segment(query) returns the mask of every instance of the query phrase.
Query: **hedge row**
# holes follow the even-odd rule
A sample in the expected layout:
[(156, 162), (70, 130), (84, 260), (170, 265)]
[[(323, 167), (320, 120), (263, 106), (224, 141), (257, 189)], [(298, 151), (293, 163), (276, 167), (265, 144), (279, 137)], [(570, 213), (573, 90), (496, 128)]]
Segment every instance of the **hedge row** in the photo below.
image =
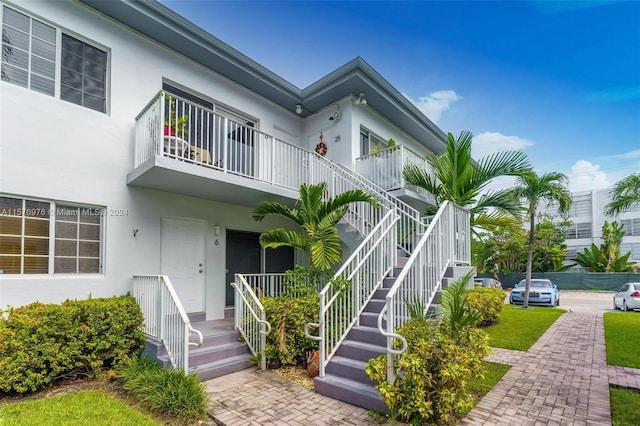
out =
[(466, 302), (468, 307), (473, 310), (477, 310), (479, 317), (477, 325), (479, 327), (483, 327), (497, 323), (498, 319), (503, 307), (506, 296), (506, 292), (499, 288), (494, 288), (476, 287), (466, 292)]
[(108, 368), (141, 350), (145, 339), (142, 329), (143, 316), (133, 296), (127, 296), (76, 301), (67, 300), (61, 304), (44, 304), (36, 302), (23, 307), (10, 309), (6, 318), (0, 320), (0, 392), (14, 392), (21, 393), (35, 391), (59, 378), (80, 374), (95, 374), (104, 368)]

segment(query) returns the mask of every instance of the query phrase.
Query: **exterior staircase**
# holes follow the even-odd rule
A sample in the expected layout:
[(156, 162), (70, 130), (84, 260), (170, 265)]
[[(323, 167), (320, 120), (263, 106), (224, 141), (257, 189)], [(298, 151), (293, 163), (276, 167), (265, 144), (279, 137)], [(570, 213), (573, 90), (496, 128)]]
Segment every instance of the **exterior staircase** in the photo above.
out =
[[(314, 377), (315, 391), (326, 396), (368, 409), (383, 410), (388, 409), (374, 386), (375, 382), (368, 377), (365, 371), (368, 360), (386, 354), (386, 337), (380, 334), (377, 323), (379, 314), (385, 305), (385, 297), (408, 258), (398, 253), (398, 265), (393, 269), (393, 276), (385, 278), (381, 287), (375, 292), (373, 297), (367, 304), (359, 319), (359, 325), (352, 328), (327, 366), (325, 377)], [(442, 287), (436, 294), (434, 302), (428, 308), (427, 313), (436, 313), (442, 290), (451, 282), (466, 273), (470, 268), (449, 267), (442, 281)]]
[[(253, 356), (245, 343), (239, 341), (240, 333), (234, 329), (233, 320), (221, 320), (205, 321), (204, 313), (189, 314), (192, 326), (203, 334), (203, 345), (199, 347), (189, 347), (189, 372), (194, 373), (202, 380), (207, 380), (225, 375), (251, 367)], [(171, 368), (171, 363), (164, 347), (161, 342), (149, 337), (145, 345), (145, 355), (154, 360), (164, 368)]]

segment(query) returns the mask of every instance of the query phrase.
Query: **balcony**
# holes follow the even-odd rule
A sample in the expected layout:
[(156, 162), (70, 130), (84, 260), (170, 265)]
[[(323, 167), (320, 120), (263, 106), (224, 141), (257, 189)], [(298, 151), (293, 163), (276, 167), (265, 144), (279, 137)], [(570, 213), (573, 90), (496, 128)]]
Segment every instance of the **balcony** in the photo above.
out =
[(357, 158), (355, 164), (355, 171), (365, 177), (416, 209), (422, 212), (428, 207), (436, 205), (432, 195), (424, 189), (406, 183), (403, 174), (404, 167), (409, 164), (414, 164), (421, 168), (427, 170), (433, 175), (433, 168), (424, 157), (402, 145), (391, 147)]
[(265, 199), (287, 203), (296, 200), (300, 184), (320, 180), (326, 172), (326, 165), (320, 164), (316, 154), (287, 143), (254, 128), (252, 123), (240, 122), (176, 96), (160, 91), (136, 118), (135, 137), (134, 168), (127, 176), (127, 184), (253, 207)]

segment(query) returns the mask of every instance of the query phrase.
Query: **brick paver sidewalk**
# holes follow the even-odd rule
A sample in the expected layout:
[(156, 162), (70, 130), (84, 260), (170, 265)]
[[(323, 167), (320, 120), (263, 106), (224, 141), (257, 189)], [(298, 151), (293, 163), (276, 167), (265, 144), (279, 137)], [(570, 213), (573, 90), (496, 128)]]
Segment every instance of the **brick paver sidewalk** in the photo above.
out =
[(229, 426), (244, 425), (375, 425), (378, 424), (368, 415), (367, 410), (318, 394), (313, 391), (289, 381), (268, 370), (248, 369), (242, 371), (207, 381), (206, 388), (212, 398), (207, 411), (215, 420), (217, 424)]
[(569, 312), (558, 319), (528, 352), (511, 351), (498, 349), (486, 360), (514, 365), (497, 385), (483, 398), (460, 424), (466, 425), (611, 425), (609, 384), (640, 388), (640, 370), (608, 366), (606, 362), (603, 315), (598, 313), (587, 313)]
[[(609, 383), (640, 389), (640, 369), (606, 366), (603, 314), (570, 312), (561, 316), (527, 352), (494, 349), (494, 353), (488, 357), (489, 361), (512, 365), (511, 369), (462, 421), (462, 425), (607, 425), (611, 423), (609, 392)], [(375, 421), (369, 417), (366, 410), (323, 396), (278, 376), (272, 372), (250, 369), (207, 381), (206, 386), (211, 398), (208, 411), (218, 424), (230, 426), (241, 425), (375, 425)]]

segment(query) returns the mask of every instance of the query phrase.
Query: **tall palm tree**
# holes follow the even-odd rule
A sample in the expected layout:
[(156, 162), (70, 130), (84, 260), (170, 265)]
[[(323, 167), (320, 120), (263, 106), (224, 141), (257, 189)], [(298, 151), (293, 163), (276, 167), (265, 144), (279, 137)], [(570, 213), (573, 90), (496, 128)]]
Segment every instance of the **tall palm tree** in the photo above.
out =
[(517, 197), (526, 203), (529, 222), (528, 255), (526, 266), (526, 281), (525, 294), (523, 304), (525, 310), (528, 306), (529, 295), (533, 258), (535, 221), (538, 206), (541, 201), (556, 202), (560, 213), (566, 213), (570, 209), (572, 202), (572, 195), (568, 188), (568, 179), (566, 175), (558, 172), (551, 172), (538, 176), (533, 170), (517, 178), (517, 186), (511, 190)]
[(302, 250), (308, 254), (310, 259), (310, 268), (322, 271), (330, 269), (332, 265), (341, 262), (341, 244), (336, 225), (346, 213), (350, 204), (356, 202), (366, 202), (378, 207), (379, 203), (375, 197), (359, 189), (347, 191), (327, 200), (323, 200), (328, 185), (325, 182), (313, 185), (302, 184), (299, 191), (300, 197), (295, 209), (277, 202), (262, 202), (254, 209), (253, 218), (258, 221), (262, 221), (266, 215), (270, 214), (282, 216), (299, 225), (303, 232), (291, 231), (281, 228), (276, 228), (261, 234), (260, 239), (261, 246), (267, 248), (277, 248), (283, 246), (292, 247)]
[(616, 183), (610, 193), (611, 202), (605, 206), (605, 214), (609, 216), (614, 216), (626, 210), (633, 205), (640, 204), (640, 172), (638, 172), (625, 177)]
[(519, 216), (522, 210), (518, 199), (515, 199), (509, 190), (485, 191), (486, 187), (494, 179), (501, 176), (517, 176), (532, 168), (525, 153), (518, 151), (510, 151), (494, 153), (475, 162), (471, 156), (472, 132), (462, 131), (457, 139), (449, 132), (444, 150), (441, 154), (427, 153), (426, 160), (433, 168), (433, 174), (413, 164), (408, 164), (402, 172), (407, 183), (425, 189), (434, 196), (437, 208), (446, 200), (471, 209), (471, 225), (486, 228), (493, 226), (509, 227), (513, 225), (515, 216)]

